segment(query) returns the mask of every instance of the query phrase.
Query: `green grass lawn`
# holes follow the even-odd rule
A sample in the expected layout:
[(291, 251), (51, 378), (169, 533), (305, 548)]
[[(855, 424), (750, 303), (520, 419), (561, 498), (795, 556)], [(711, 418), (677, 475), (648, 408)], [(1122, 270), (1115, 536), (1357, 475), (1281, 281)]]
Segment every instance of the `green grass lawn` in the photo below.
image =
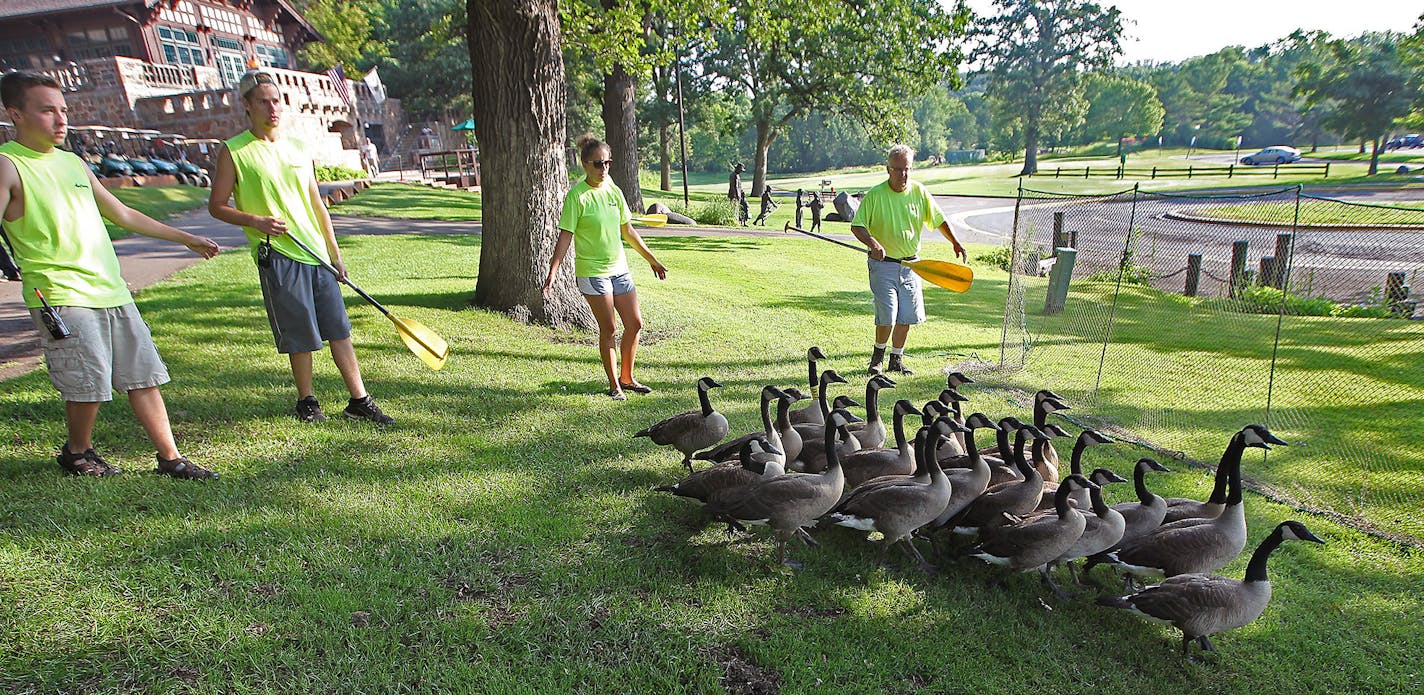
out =
[(1291, 224), (1295, 222), (1303, 225), (1396, 224), (1424, 225), (1424, 205), (1418, 202), (1401, 202), (1385, 206), (1358, 206), (1305, 199), (1299, 207), (1298, 218), (1296, 204), (1292, 202), (1261, 203), (1255, 202), (1248, 205), (1232, 205), (1198, 208), (1188, 211), (1193, 215), (1213, 218), (1273, 224)]
[[(111, 191), (119, 200), (130, 207), (156, 219), (163, 220), (180, 213), (206, 205), (209, 195), (208, 189), (185, 185), (142, 187), (126, 187)], [(106, 220), (106, 225), (111, 239), (123, 238), (131, 233)]]
[[(1221, 656), (1208, 666), (1182, 662), (1175, 631), (1080, 602), (1043, 601), (1037, 580), (931, 554), (945, 569), (926, 577), (896, 558), (890, 570), (877, 566), (879, 547), (843, 529), (816, 531), (822, 548), (792, 550), (807, 566), (797, 573), (770, 568), (775, 546), (762, 531), (734, 542), (685, 501), (649, 490), (680, 477), (676, 454), (630, 437), (638, 428), (695, 405), (693, 381), (709, 374), (724, 384), (711, 398), (741, 432), (757, 427), (755, 396), (763, 383), (793, 384), (805, 379), (804, 350), (814, 342), (832, 356), (824, 365), (858, 376), (869, 352), (869, 304), (861, 258), (806, 239), (658, 238), (650, 242), (670, 270), (664, 283), (634, 264), (647, 326), (639, 376), (657, 391), (619, 404), (604, 398), (591, 334), (529, 327), (471, 306), (479, 237), (344, 237), (351, 277), (395, 311), (439, 330), (454, 350), (443, 372), (429, 372), (404, 349), (383, 316), (349, 296), (355, 340), (369, 388), (401, 423), (385, 432), (339, 419), (307, 426), (288, 416), (295, 398), (285, 363), (274, 351), (247, 255), (227, 252), (138, 295), (174, 379), (164, 393), (185, 452), (224, 473), (216, 484), (181, 483), (151, 476), (152, 452), (122, 401), (105, 407), (95, 436), (104, 455), (132, 472), (112, 481), (61, 478), (52, 458), (64, 435), (62, 407), (42, 372), (6, 381), (0, 408), (0, 690), (114, 692), (717, 692), (724, 676), (773, 682), (783, 692), (1022, 692), (1047, 688), (1109, 692), (1292, 691), (1302, 688), (1338, 692), (1408, 692), (1424, 686), (1416, 651), (1424, 618), (1424, 556), (1249, 494), (1250, 547), (1283, 518), (1301, 518), (1331, 545), (1287, 544), (1271, 561), (1275, 599), (1261, 621), (1215, 639)], [(912, 336), (914, 374), (884, 396), (926, 401), (945, 383), (935, 367), (998, 347), (1006, 276), (982, 266), (974, 290), (964, 296), (930, 291), (931, 322)], [(1181, 418), (1188, 435), (1221, 446), (1242, 423), (1226, 408)], [(1206, 497), (1211, 479), (1200, 471), (1181, 469), (1151, 479), (1160, 493)], [(319, 355), (317, 393), (335, 415), (344, 390), (328, 358)], [(1087, 460), (1125, 470), (1141, 451), (1121, 444), (1093, 449)], [(990, 390), (968, 387), (971, 408), (1027, 416)], [(1140, 336), (1174, 317), (1161, 305), (1123, 329)], [(1417, 441), (1418, 419), (1387, 423), (1386, 444)], [(1196, 341), (1204, 355), (1231, 354), (1231, 346)], [(1330, 395), (1353, 405), (1368, 383)], [(1245, 555), (1224, 571), (1240, 577)], [(1349, 424), (1376, 434), (1369, 418)], [(1097, 591), (1117, 585), (1103, 574)], [(1113, 502), (1131, 494), (1116, 485)]]
[(432, 188), (416, 184), (380, 183), (332, 207), (333, 212), (345, 215), (407, 218), (412, 219), (466, 221), (477, 221), (481, 219), (481, 194), (457, 190)]

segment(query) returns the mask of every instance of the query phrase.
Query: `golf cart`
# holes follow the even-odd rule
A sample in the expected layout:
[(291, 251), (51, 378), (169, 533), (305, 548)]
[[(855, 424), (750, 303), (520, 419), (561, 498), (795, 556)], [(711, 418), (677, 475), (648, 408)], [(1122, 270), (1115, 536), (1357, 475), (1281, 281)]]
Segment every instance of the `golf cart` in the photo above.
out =
[(138, 130), (122, 127), (114, 129), (120, 137), (117, 141), (119, 148), (136, 174), (144, 176), (155, 176), (160, 173), (159, 169), (139, 152)]
[(208, 187), (212, 184), (209, 174), (196, 164), (188, 160), (188, 156), (184, 144), (187, 139), (185, 136), (176, 134), (159, 134), (157, 138), (157, 147), (165, 155), (165, 159), (173, 163), (178, 168), (175, 176), (180, 183), (201, 187)]
[(134, 172), (126, 159), (114, 153), (105, 142), (110, 135), (109, 129), (99, 126), (71, 126), (69, 139), (72, 150), (88, 163), (98, 177), (123, 177), (132, 176)]

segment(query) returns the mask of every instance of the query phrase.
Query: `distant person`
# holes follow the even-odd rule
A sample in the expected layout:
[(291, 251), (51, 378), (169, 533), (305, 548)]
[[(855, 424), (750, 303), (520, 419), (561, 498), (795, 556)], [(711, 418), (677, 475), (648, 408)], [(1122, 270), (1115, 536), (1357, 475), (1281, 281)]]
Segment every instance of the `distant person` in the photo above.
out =
[(378, 150), (374, 142), (368, 138), (365, 142), (363, 149), (364, 157), (366, 161), (366, 170), (371, 177), (378, 175), (380, 171), (379, 154)]
[(799, 228), (803, 228), (804, 189), (798, 189), (796, 196), (795, 221), (795, 227)]
[(819, 193), (813, 191), (810, 195), (810, 201), (808, 206), (812, 215), (812, 225), (810, 231), (819, 232), (821, 228), (821, 214), (824, 204)]
[[(125, 391), (136, 418), (157, 450), (157, 473), (187, 480), (218, 478), (218, 474), (190, 461), (177, 448), (159, 386), (169, 381), (169, 375), (124, 280), (103, 219), (139, 234), (181, 244), (206, 259), (220, 252), (216, 242), (170, 227), (126, 206), (105, 189), (82, 160), (56, 146), (64, 142), (67, 128), (67, 105), (59, 84), (49, 76), (14, 71), (0, 78), (0, 100), (16, 130), (16, 139), (0, 146), (0, 207), (6, 239), (24, 269), (22, 293), (39, 336), (51, 382), (64, 400), (68, 438), (55, 457), (62, 471), (73, 475), (103, 477), (124, 472), (96, 453), (91, 436), (102, 404), (111, 400), (115, 389)], [(48, 318), (38, 292), (55, 311)]]
[[(558, 225), (559, 235), (542, 291), (546, 297), (550, 292), (557, 272), (571, 243), (575, 252), (575, 275), (578, 288), (595, 316), (599, 330), (599, 354), (609, 386), (606, 394), (614, 400), (626, 400), (625, 390), (643, 394), (651, 393), (652, 389), (638, 382), (634, 376), (635, 358), (643, 322), (635, 288), (621, 240), (626, 239), (647, 262), (658, 279), (666, 279), (666, 270), (631, 225), (631, 213), (623, 193), (608, 175), (612, 162), (609, 146), (590, 135), (584, 135), (576, 143), (585, 176), (566, 195)], [(623, 325), (620, 362), (615, 337), (615, 313)]]
[[(295, 416), (306, 423), (326, 420), (313, 388), (313, 356), (326, 342), (349, 395), (345, 417), (387, 426), (395, 420), (383, 412), (366, 389), (350, 336), (350, 324), (337, 278), (320, 264), (326, 261), (345, 278), (346, 271), (328, 213), (319, 190), (312, 161), (297, 142), (278, 133), (285, 106), (274, 75), (260, 70), (243, 74), (237, 89), (251, 127), (226, 141), (217, 156), (208, 209), (213, 218), (241, 227), (251, 244), (267, 315), (278, 353), (287, 354), (297, 393)], [(321, 258), (313, 258), (290, 239), (298, 238)]]
[(733, 203), (736, 219), (739, 225), (745, 226), (749, 218), (748, 204), (745, 192), (742, 187), (740, 175), (745, 172), (744, 164), (736, 163), (732, 168), (729, 178), (729, 185), (728, 198)]
[(780, 205), (773, 199), (772, 188), (770, 185), (765, 185), (762, 195), (760, 197), (760, 207), (759, 214), (753, 224), (764, 227), (764, 223), (769, 214), (776, 209)]
[(907, 374), (914, 373), (904, 363), (904, 350), (911, 326), (925, 320), (921, 279), (906, 265), (884, 259), (916, 260), (920, 251), (922, 229), (935, 227), (953, 244), (955, 256), (967, 261), (967, 253), (953, 233), (936, 203), (923, 185), (909, 178), (913, 165), (914, 151), (906, 145), (898, 144), (889, 149), (886, 168), (889, 179), (866, 192), (852, 223), (851, 232), (871, 250), (867, 263), (875, 310), (875, 343), (868, 370), (869, 374), (880, 374), (888, 342), (890, 346), (889, 371)]

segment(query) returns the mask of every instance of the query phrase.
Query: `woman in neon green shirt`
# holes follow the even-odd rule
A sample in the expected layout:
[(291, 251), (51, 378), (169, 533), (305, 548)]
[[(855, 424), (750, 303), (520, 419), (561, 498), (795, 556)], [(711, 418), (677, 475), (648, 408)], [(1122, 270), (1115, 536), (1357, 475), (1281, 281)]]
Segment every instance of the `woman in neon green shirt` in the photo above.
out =
[[(609, 146), (589, 135), (579, 138), (578, 147), (586, 177), (574, 185), (566, 197), (558, 225), (560, 232), (543, 289), (545, 296), (551, 291), (556, 273), (572, 242), (575, 249), (575, 274), (578, 287), (593, 312), (599, 327), (599, 353), (609, 384), (608, 395), (615, 400), (626, 400), (625, 392), (650, 393), (652, 389), (638, 382), (633, 374), (636, 351), (643, 322), (622, 243), (625, 238), (649, 264), (655, 276), (664, 280), (666, 271), (631, 225), (631, 214), (622, 192), (607, 175), (611, 162)], [(615, 348), (615, 311), (624, 328), (621, 344), (621, 371)]]

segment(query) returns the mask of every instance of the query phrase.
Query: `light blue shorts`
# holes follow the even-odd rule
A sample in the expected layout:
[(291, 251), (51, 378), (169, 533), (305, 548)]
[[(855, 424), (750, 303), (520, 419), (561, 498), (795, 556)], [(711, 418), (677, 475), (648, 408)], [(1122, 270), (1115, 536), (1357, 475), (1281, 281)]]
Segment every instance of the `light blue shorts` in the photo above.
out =
[(634, 291), (635, 287), (630, 273), (625, 272), (614, 276), (577, 277), (576, 282), (580, 293), (586, 296), (595, 296), (608, 295), (619, 296)]
[(866, 258), (875, 311), (875, 322), (876, 326), (912, 325), (924, 322), (925, 316), (922, 295), (922, 282), (910, 267), (897, 263)]

